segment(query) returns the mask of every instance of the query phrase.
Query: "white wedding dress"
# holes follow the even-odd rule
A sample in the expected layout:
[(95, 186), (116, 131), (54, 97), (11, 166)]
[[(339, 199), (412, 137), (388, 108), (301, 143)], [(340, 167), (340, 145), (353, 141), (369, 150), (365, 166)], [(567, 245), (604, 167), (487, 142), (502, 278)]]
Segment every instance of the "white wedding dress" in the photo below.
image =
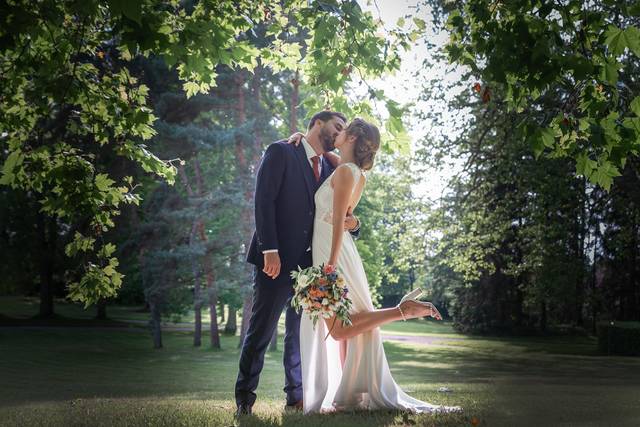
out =
[[(346, 360), (343, 369), (340, 362), (339, 343), (330, 336), (326, 338), (328, 330), (324, 321), (318, 321), (314, 329), (311, 318), (303, 311), (300, 329), (300, 336), (304, 413), (321, 412), (348, 409), (393, 409), (406, 410), (414, 413), (460, 411), (459, 407), (446, 407), (427, 403), (413, 398), (402, 391), (392, 378), (383, 347), (379, 327), (347, 340)], [(352, 302), (352, 313), (374, 310), (362, 262), (351, 234), (345, 231), (337, 265), (347, 284)], [(312, 246), (313, 264), (319, 265), (329, 260), (332, 241), (332, 221), (333, 191), (330, 175), (315, 193), (316, 210)], [(357, 184), (363, 172), (353, 163), (346, 163), (352, 172)]]

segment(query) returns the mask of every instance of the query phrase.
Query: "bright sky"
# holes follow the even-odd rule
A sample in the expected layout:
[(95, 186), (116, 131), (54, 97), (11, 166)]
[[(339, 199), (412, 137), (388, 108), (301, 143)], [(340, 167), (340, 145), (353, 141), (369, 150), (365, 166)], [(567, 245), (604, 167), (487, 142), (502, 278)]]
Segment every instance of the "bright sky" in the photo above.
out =
[[(402, 103), (415, 103), (414, 109), (426, 109), (446, 110), (446, 105), (433, 100), (427, 101), (418, 101), (418, 97), (422, 91), (422, 86), (428, 79), (437, 78), (445, 80), (457, 80), (460, 76), (460, 71), (451, 72), (450, 67), (444, 64), (423, 70), (423, 62), (428, 56), (427, 48), (423, 43), (419, 43), (410, 51), (404, 54), (402, 60), (402, 68), (396, 75), (387, 77), (383, 80), (372, 82), (372, 86), (384, 89), (386, 94), (393, 99)], [(379, 0), (375, 2), (371, 0), (358, 0), (363, 10), (370, 11), (374, 17), (382, 19), (388, 29), (394, 26), (398, 19), (407, 15), (417, 16), (427, 22), (427, 29), (431, 28), (431, 11), (423, 5), (420, 11), (416, 8), (417, 0)], [(458, 172), (460, 166), (451, 168), (447, 165), (444, 170), (430, 169), (424, 174), (420, 184), (414, 188), (417, 196), (425, 196), (433, 200), (439, 199), (446, 186), (446, 181)], [(418, 123), (412, 116), (409, 120), (409, 131), (412, 141), (412, 151), (416, 146), (416, 142), (428, 135), (435, 136), (443, 132), (449, 134), (453, 133), (453, 129), (443, 129), (427, 122)], [(437, 46), (442, 46), (447, 42), (448, 36), (445, 32), (437, 33), (434, 30), (429, 40)], [(420, 70), (419, 79), (414, 75)], [(452, 92), (448, 97), (456, 95)]]

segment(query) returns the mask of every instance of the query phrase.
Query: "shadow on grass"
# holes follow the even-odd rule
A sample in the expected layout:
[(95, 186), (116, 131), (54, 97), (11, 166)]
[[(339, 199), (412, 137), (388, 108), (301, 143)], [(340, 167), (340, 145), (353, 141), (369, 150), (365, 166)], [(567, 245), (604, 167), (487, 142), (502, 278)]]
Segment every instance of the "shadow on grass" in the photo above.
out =
[[(415, 372), (419, 372), (419, 378), (429, 381), (442, 382), (492, 382), (499, 379), (518, 381), (540, 381), (563, 384), (570, 382), (583, 380), (589, 382), (604, 381), (628, 385), (630, 380), (640, 384), (640, 359), (617, 357), (596, 356), (591, 353), (579, 355), (564, 353), (560, 347), (545, 352), (537, 342), (531, 345), (521, 342), (506, 341), (494, 346), (450, 346), (432, 347), (424, 346), (418, 347), (386, 342), (385, 347), (388, 357), (393, 360), (392, 370), (394, 374), (408, 379), (417, 377)], [(416, 370), (419, 366), (424, 368)]]
[(244, 417), (237, 420), (237, 426), (242, 427), (265, 427), (288, 426), (296, 427), (329, 426), (369, 427), (374, 426), (399, 425), (432, 425), (436, 426), (451, 425), (469, 425), (468, 417), (462, 414), (411, 414), (406, 412), (393, 410), (362, 411), (348, 411), (324, 414), (283, 413), (281, 418)]

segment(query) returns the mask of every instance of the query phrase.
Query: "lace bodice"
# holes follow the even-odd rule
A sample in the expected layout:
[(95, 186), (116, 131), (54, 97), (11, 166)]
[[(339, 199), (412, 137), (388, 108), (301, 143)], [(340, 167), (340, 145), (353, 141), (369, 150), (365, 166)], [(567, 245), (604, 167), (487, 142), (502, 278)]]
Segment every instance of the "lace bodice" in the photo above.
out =
[[(323, 182), (323, 183), (315, 193), (316, 217), (315, 215), (316, 221), (322, 221), (333, 225), (332, 219), (333, 211), (333, 197), (334, 191), (331, 185), (331, 180), (335, 171)], [(352, 191), (352, 195), (363, 172), (355, 163), (345, 163), (337, 167), (348, 167), (353, 175), (355, 184)]]

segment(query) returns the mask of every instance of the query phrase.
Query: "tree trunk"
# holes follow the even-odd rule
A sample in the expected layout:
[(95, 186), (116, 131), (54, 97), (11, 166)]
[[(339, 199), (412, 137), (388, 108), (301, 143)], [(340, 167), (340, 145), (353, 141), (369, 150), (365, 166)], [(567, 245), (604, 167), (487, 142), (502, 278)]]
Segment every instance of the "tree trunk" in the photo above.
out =
[(547, 328), (547, 309), (546, 302), (544, 299), (540, 304), (540, 314), (539, 327), (541, 332), (546, 332)]
[[(201, 346), (202, 324), (202, 305), (201, 284), (200, 269), (198, 259), (195, 255), (192, 259), (192, 272), (194, 279), (194, 339), (193, 344), (196, 348)], [(198, 224), (198, 221), (194, 221), (190, 235), (190, 245), (192, 248), (195, 242)]]
[(225, 325), (224, 334), (227, 335), (235, 335), (237, 331), (237, 309), (232, 305), (228, 305), (228, 312), (227, 321)]
[(40, 244), (40, 298), (39, 317), (44, 318), (50, 318), (54, 316), (53, 296), (54, 298), (53, 279), (55, 248), (55, 241), (57, 233), (57, 226), (55, 220), (39, 212), (36, 218)]
[(97, 308), (96, 319), (100, 320), (104, 320), (107, 319), (107, 302), (105, 298), (101, 298), (98, 302), (97, 304)]
[(218, 327), (217, 318), (217, 296), (214, 288), (209, 288), (209, 296), (210, 320), (211, 324), (210, 335), (211, 347), (217, 349), (221, 348), (219, 331)]
[[(259, 65), (254, 71), (251, 87), (252, 87), (252, 97), (254, 102), (253, 115), (256, 118), (260, 116), (261, 108), (260, 106), (261, 102), (261, 82), (260, 78), (262, 69)], [(254, 129), (254, 143), (252, 159), (252, 167), (257, 167), (258, 162), (260, 159), (260, 154), (262, 150), (262, 142), (261, 133), (263, 124), (258, 120), (256, 119)]]
[(152, 332), (153, 344), (153, 348), (158, 349), (163, 347), (162, 342), (161, 320), (161, 316), (160, 309), (158, 305), (155, 301), (150, 301), (151, 316), (150, 325)]
[(221, 301), (219, 301), (219, 305), (218, 309), (220, 313), (220, 319), (219, 324), (221, 324), (225, 322), (225, 316), (224, 303)]
[[(523, 326), (524, 314), (523, 308), (524, 296), (520, 286), (516, 286), (516, 291), (515, 289), (516, 294), (515, 315), (515, 323), (518, 328), (520, 328)], [(518, 283), (522, 281), (519, 278), (517, 282)]]
[(630, 320), (640, 321), (640, 289), (638, 277), (639, 272), (638, 269), (638, 262), (640, 261), (638, 258), (638, 241), (639, 227), (635, 222), (632, 227), (631, 257), (631, 265), (630, 284), (631, 288), (630, 305)]
[(290, 129), (291, 135), (297, 131), (297, 111), (299, 92), (299, 73), (297, 69), (295, 75), (291, 82), (293, 87), (292, 92), (290, 103)]
[(587, 217), (586, 206), (586, 178), (583, 177), (581, 181), (581, 192), (579, 197), (580, 207), (580, 218), (576, 220), (576, 235), (573, 239), (577, 239), (577, 255), (580, 262), (579, 270), (576, 278), (575, 289), (575, 312), (574, 316), (576, 325), (580, 327), (584, 326), (583, 312), (584, 302), (585, 263), (585, 248), (584, 244), (586, 232)]
[(636, 237), (637, 233), (635, 225), (632, 221), (629, 225), (629, 231), (632, 236), (628, 244), (628, 250), (624, 253), (623, 258), (624, 272), (621, 295), (619, 320), (626, 321), (631, 321), (636, 320), (635, 293), (635, 284), (636, 280), (635, 276), (636, 270), (635, 265), (636, 257)]
[(199, 280), (199, 277), (196, 277), (196, 282), (194, 290), (194, 339), (193, 344), (196, 348), (201, 346), (202, 324), (202, 309), (201, 292)]
[[(202, 305), (200, 263), (199, 257), (191, 256), (191, 265), (194, 282), (193, 304), (194, 306), (194, 333), (193, 344), (196, 348), (201, 346), (202, 326)], [(196, 243), (197, 234), (202, 222), (199, 217), (194, 217), (189, 237), (189, 247), (193, 250)], [(183, 166), (179, 166), (179, 172), (184, 186), (190, 199), (193, 201), (194, 193), (185, 170)]]
[[(236, 85), (235, 108), (235, 122), (237, 128), (241, 126), (246, 122), (245, 105), (245, 96), (243, 87), (244, 79), (241, 71), (235, 73), (234, 80)], [(236, 136), (235, 153), (237, 163), (240, 167), (240, 172), (241, 176), (245, 174), (247, 163), (244, 148), (245, 148), (241, 137), (238, 135)]]
[[(197, 229), (200, 239), (206, 248), (203, 259), (205, 276), (209, 297), (210, 319), (211, 324), (210, 329), (210, 334), (211, 346), (218, 349), (221, 348), (220, 341), (217, 314), (216, 308), (218, 295), (212, 263), (212, 249), (208, 244), (208, 238), (205, 231), (204, 223), (199, 220)], [(194, 163), (195, 181), (197, 188), (197, 193), (199, 197), (203, 197), (205, 193), (204, 185), (198, 157), (194, 155)]]
[(597, 250), (600, 222), (596, 219), (594, 230), (594, 237), (592, 263), (593, 261), (592, 270), (592, 282), (591, 303), (592, 319), (592, 323), (591, 327), (593, 336), (597, 334), (597, 307), (596, 303), (597, 283), (598, 279), (597, 275), (598, 271), (598, 267)]

